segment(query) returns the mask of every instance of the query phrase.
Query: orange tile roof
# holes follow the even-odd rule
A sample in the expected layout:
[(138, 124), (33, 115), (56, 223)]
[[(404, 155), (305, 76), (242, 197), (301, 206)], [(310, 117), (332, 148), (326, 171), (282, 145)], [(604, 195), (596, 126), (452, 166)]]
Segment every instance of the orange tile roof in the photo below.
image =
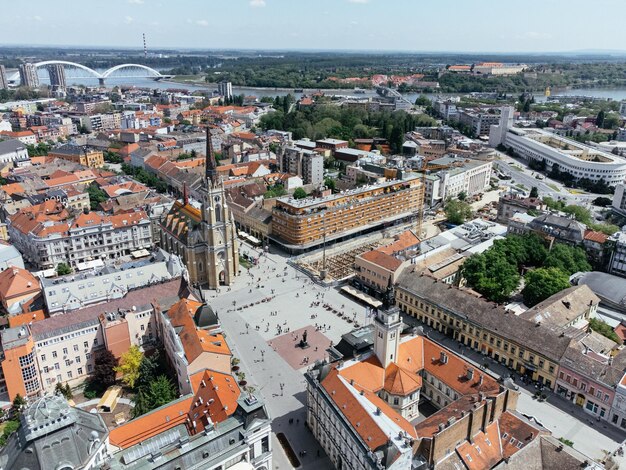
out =
[(171, 403), (111, 430), (109, 434), (109, 440), (112, 445), (124, 449), (132, 446), (174, 427), (185, 423), (188, 416), (188, 412), (193, 402), (193, 397), (187, 397)]
[(468, 470), (478, 470), (489, 469), (496, 465), (502, 458), (502, 447), (500, 441), (499, 427), (497, 422), (493, 422), (486, 427), (484, 432), (480, 432), (473, 437), (473, 442), (465, 441), (456, 448), (457, 452)]
[(202, 303), (187, 299), (181, 299), (168, 310), (167, 314), (173, 326), (182, 328), (178, 334), (182, 344), (189, 365), (204, 352), (231, 355), (231, 352), (222, 334), (212, 334), (210, 331), (197, 329), (193, 317), (196, 312), (202, 305)]
[[(190, 377), (192, 387), (196, 392), (189, 414), (194, 432), (201, 432), (208, 423), (208, 417), (215, 424), (225, 421), (230, 416), (237, 410), (237, 401), (242, 394), (236, 380), (232, 375), (210, 370), (205, 370), (195, 374)], [(194, 420), (197, 426), (193, 427)]]
[(410, 229), (401, 233), (394, 242), (390, 244), (380, 248), (378, 250), (386, 254), (391, 255), (404, 251), (419, 244), (420, 240)]
[(0, 273), (0, 297), (3, 299), (9, 299), (40, 291), (40, 287), (39, 280), (31, 273), (28, 270), (17, 267), (9, 267)]
[(24, 193), (25, 190), (23, 186), (19, 183), (9, 183), (11, 184), (6, 184), (0, 187), (0, 189), (1, 189), (9, 195), (11, 195), (19, 193)]
[(43, 320), (46, 318), (45, 314), (43, 310), (36, 310), (36, 311), (13, 315), (8, 316), (9, 327), (11, 328), (27, 324), (34, 322)]
[(376, 392), (383, 388), (384, 383), (385, 373), (380, 362), (376, 356), (374, 354), (365, 360), (357, 362), (353, 365), (343, 368), (340, 372), (341, 376), (345, 378), (349, 382), (353, 381), (360, 386), (371, 391)]
[(361, 258), (374, 264), (390, 271), (394, 272), (402, 265), (402, 261), (390, 255), (386, 254), (381, 251), (377, 250), (371, 250), (360, 255)]
[(109, 197), (115, 197), (119, 196), (123, 194), (143, 192), (149, 190), (146, 186), (140, 183), (132, 181), (122, 183), (118, 184), (101, 186), (101, 189), (106, 192)]
[(422, 378), (418, 375), (413, 375), (404, 370), (394, 363), (390, 363), (385, 372), (385, 382), (384, 389), (389, 393), (395, 395), (406, 396), (421, 388), (422, 384)]
[(398, 353), (397, 364), (404, 369), (413, 373), (416, 373), (424, 368), (424, 354), (423, 341), (418, 338), (413, 338), (409, 340), (401, 342), (398, 349)]
[[(441, 352), (444, 351), (441, 346), (426, 338), (423, 338), (424, 354), (424, 369), (429, 373), (442, 381), (461, 395), (467, 395), (476, 394), (480, 392), (489, 393), (499, 391), (499, 385), (495, 379), (471, 366), (464, 360), (455, 354), (446, 351), (447, 362), (441, 362)], [(473, 379), (468, 381), (467, 375), (467, 371), (470, 367), (474, 370)], [(482, 383), (479, 382), (482, 376)]]
[(536, 438), (541, 434), (547, 434), (547, 432), (539, 428), (532, 425), (509, 411), (502, 413), (498, 421), (500, 428), (500, 436), (503, 454), (503, 458), (507, 458), (519, 451), (518, 443), (522, 443), (522, 448)]
[(607, 241), (608, 237), (608, 235), (604, 234), (604, 233), (591, 230), (586, 230), (584, 234), (584, 239), (602, 244), (603, 244)]
[[(355, 430), (372, 451), (374, 451), (387, 444), (389, 437), (379, 426), (374, 416), (355, 399), (354, 392), (358, 393), (363, 392), (362, 396), (378, 408), (396, 424), (402, 428), (410, 436), (417, 438), (415, 430), (412, 425), (375, 394), (357, 385), (350, 385), (342, 381), (337, 369), (332, 369), (322, 382), (322, 386)], [(350, 391), (349, 387), (354, 387), (354, 391)]]

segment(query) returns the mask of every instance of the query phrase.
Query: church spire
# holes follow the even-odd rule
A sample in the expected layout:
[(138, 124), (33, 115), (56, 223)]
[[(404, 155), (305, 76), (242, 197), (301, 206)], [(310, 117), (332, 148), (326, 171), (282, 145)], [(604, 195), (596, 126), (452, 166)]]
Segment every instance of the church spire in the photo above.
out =
[(206, 131), (206, 137), (207, 141), (206, 146), (206, 155), (205, 159), (206, 177), (208, 181), (210, 181), (213, 186), (217, 185), (218, 181), (217, 172), (217, 166), (213, 152), (210, 128), (207, 124)]

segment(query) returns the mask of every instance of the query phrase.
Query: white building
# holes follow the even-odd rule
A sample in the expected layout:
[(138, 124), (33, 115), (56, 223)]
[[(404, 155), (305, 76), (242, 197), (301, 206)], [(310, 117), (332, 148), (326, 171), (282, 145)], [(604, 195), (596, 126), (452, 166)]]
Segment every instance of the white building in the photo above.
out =
[(304, 149), (296, 147), (287, 147), (279, 158), (280, 171), (301, 177), (304, 184), (318, 185), (322, 183), (324, 178), (324, 160), (323, 156), (314, 151)]
[(232, 82), (223, 81), (218, 83), (218, 93), (222, 96), (228, 99), (230, 99), (233, 97)]
[(100, 262), (101, 267), (91, 268), (81, 272), (60, 277), (41, 279), (42, 290), (47, 308), (50, 314), (70, 311), (94, 304), (124, 297), (130, 290), (169, 280), (183, 276), (186, 270), (185, 266), (177, 256), (159, 249), (151, 253), (145, 250), (133, 254), (132, 258), (128, 257), (117, 259), (115, 264), (105, 265)]
[(626, 180), (626, 160), (615, 155), (592, 148), (584, 144), (562, 137), (541, 129), (527, 129), (509, 128), (508, 123), (501, 120), (500, 125), (492, 127), (490, 138), (490, 145), (496, 146), (500, 143), (512, 150), (518, 155), (528, 161), (545, 162), (546, 172), (550, 172), (554, 165), (562, 172), (567, 172), (577, 179), (585, 178), (595, 182), (602, 179), (609, 185), (614, 186)]
[(609, 238), (610, 241), (614, 243), (614, 247), (609, 264), (609, 273), (620, 276), (626, 277), (626, 231), (622, 231)]
[(114, 260), (135, 251), (152, 247), (152, 235), (150, 218), (144, 211), (108, 216), (93, 212), (83, 213), (74, 219), (59, 222), (46, 219), (48, 214), (37, 214), (32, 212), (20, 211), (9, 219), (8, 231), (11, 241), (27, 260), (41, 269), (55, 268), (60, 262), (73, 266), (95, 259)]
[(30, 160), (27, 149), (25, 144), (18, 140), (12, 139), (11, 140), (1, 141), (0, 144), (0, 163), (14, 162), (18, 165), (22, 162), (29, 162)]

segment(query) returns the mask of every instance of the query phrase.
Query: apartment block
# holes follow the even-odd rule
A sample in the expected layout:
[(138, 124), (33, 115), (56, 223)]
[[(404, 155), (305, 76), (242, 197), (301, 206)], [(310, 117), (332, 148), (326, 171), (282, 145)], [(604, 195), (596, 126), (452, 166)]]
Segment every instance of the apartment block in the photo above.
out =
[(67, 145), (50, 150), (48, 155), (54, 158), (58, 158), (66, 160), (91, 168), (100, 168), (104, 166), (104, 156), (102, 151), (88, 148), (70, 145)]

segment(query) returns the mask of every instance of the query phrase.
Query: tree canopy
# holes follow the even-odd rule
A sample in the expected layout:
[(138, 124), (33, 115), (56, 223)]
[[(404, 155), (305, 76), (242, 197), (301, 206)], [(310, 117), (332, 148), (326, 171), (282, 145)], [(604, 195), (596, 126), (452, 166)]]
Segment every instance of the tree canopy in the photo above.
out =
[(104, 350), (95, 357), (94, 374), (94, 381), (100, 384), (104, 387), (108, 387), (114, 384), (116, 379), (116, 372), (114, 369), (117, 365), (118, 362), (114, 355), (107, 349)]
[(525, 286), (522, 292), (525, 304), (530, 307), (535, 305), (560, 291), (570, 287), (569, 276), (559, 268), (551, 267), (546, 268), (539, 268), (528, 272), (525, 277)]
[(294, 191), (293, 196), (296, 199), (303, 199), (307, 197), (307, 193), (306, 192), (303, 188), (299, 187)]
[(136, 380), (139, 378), (140, 368), (144, 355), (141, 351), (138, 346), (134, 345), (128, 349), (128, 351), (121, 356), (118, 366), (114, 367), (114, 370), (119, 373), (123, 374), (122, 381), (131, 388), (134, 388)]
[(545, 259), (543, 266), (557, 268), (569, 275), (583, 271), (590, 271), (593, 267), (588, 263), (585, 251), (579, 247), (572, 247), (564, 244), (556, 243)]
[(472, 214), (473, 214), (471, 206), (466, 202), (459, 200), (451, 200), (446, 203), (444, 210), (446, 214), (447, 219), (449, 223), (457, 225), (463, 224), (467, 219), (471, 218)]

